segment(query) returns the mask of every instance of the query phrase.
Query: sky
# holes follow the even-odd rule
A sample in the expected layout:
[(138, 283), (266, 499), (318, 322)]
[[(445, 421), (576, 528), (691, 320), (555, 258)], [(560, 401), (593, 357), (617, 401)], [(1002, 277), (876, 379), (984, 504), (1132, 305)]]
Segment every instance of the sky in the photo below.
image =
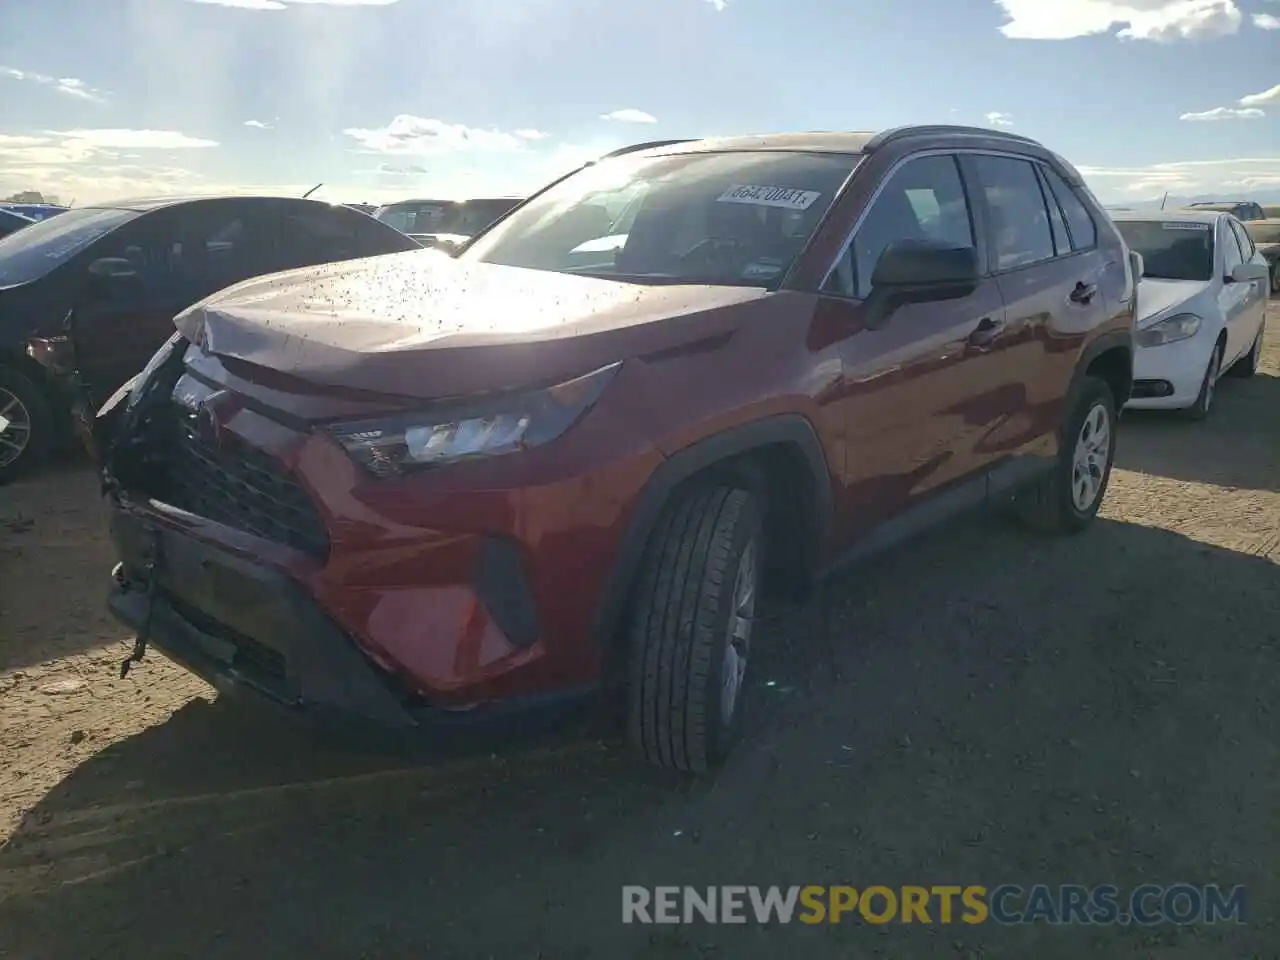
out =
[(0, 4), (0, 196), (32, 188), (81, 205), (132, 196), (221, 192), (302, 192), (323, 181), (318, 197), (346, 202), (524, 193), (610, 149), (640, 140), (793, 130), (872, 130), (909, 123), (956, 123), (997, 127), (1037, 138), (1073, 162), (1105, 203), (1146, 200), (1164, 193), (1254, 195), (1280, 192), (1280, 0), (706, 0), (3, 0)]

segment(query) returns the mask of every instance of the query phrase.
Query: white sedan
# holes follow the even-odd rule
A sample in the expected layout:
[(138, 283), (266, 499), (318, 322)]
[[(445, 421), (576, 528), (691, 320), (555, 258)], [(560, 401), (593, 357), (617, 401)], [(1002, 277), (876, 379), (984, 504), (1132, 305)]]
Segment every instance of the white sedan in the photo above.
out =
[(1142, 255), (1144, 272), (1139, 284), (1134, 385), (1129, 408), (1181, 410), (1192, 419), (1202, 419), (1211, 409), (1218, 377), (1227, 372), (1250, 377), (1258, 368), (1268, 300), (1269, 266), (1241, 223), (1227, 212), (1180, 211), (1165, 213), (1116, 213), (1113, 219), (1130, 249)]

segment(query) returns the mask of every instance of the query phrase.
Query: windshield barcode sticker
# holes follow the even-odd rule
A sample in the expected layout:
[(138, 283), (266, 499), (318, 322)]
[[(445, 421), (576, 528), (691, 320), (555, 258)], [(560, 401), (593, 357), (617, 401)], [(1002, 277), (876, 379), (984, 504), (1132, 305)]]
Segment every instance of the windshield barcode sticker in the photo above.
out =
[(1188, 222), (1163, 222), (1162, 227), (1166, 230), (1182, 230), (1207, 231), (1210, 229), (1210, 225), (1206, 223)]
[(806, 210), (821, 196), (821, 192), (775, 186), (759, 185), (732, 185), (718, 198), (716, 202), (737, 203), (793, 210)]

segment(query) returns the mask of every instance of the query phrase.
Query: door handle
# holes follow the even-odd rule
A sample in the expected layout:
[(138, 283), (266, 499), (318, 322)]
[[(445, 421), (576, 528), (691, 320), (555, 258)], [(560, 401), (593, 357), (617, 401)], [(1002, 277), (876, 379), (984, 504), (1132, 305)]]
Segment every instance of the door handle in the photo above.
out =
[(1093, 284), (1087, 284), (1082, 281), (1077, 283), (1069, 296), (1071, 302), (1082, 305), (1088, 305), (1096, 294), (1098, 288)]
[(970, 347), (983, 348), (990, 346), (1004, 329), (1006, 325), (1004, 320), (993, 320), (989, 317), (982, 319), (968, 337), (967, 342)]

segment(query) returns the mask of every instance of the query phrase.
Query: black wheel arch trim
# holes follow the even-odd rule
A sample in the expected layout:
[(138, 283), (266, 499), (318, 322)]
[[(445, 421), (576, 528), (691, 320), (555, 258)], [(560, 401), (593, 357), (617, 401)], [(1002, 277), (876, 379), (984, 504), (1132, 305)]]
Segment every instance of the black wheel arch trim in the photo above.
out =
[(661, 462), (646, 482), (635, 502), (612, 569), (597, 608), (594, 626), (595, 637), (601, 645), (608, 646), (614, 637), (649, 538), (675, 490), (692, 477), (716, 465), (764, 447), (776, 444), (789, 444), (799, 451), (810, 470), (814, 486), (814, 504), (810, 512), (815, 536), (827, 529), (834, 512), (831, 478), (825, 453), (811, 421), (801, 414), (781, 414), (746, 423), (706, 437), (675, 452)]
[[(1133, 376), (1132, 367), (1135, 351), (1134, 335), (1131, 330), (1115, 330), (1101, 335), (1087, 345), (1083, 350), (1072, 376), (1068, 394), (1069, 408), (1073, 406), (1089, 367), (1099, 357), (1110, 350), (1121, 348), (1128, 353), (1130, 365), (1130, 391), (1132, 390)], [(1127, 401), (1127, 397), (1117, 402), (1117, 416)]]

